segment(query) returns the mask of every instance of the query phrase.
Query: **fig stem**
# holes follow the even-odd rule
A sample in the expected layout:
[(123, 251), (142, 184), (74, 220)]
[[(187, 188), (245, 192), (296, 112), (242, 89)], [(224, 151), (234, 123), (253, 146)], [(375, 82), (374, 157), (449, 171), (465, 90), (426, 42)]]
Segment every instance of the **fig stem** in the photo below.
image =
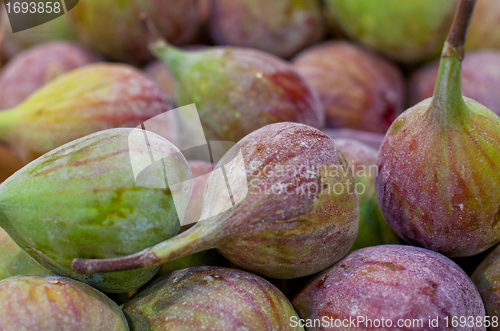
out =
[(449, 46), (455, 49), (463, 48), (465, 44), (467, 32), (473, 13), (475, 5), (477, 0), (461, 0), (457, 9), (451, 29), (448, 36), (446, 40)]

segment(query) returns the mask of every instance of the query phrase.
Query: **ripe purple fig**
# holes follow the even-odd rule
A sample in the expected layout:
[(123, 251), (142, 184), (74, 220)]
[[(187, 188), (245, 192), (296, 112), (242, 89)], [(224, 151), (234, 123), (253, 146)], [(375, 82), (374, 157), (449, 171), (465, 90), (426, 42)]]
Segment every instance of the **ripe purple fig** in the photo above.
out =
[(359, 219), (358, 198), (354, 189), (354, 180), (348, 164), (331, 139), (320, 131), (306, 125), (291, 123), (279, 123), (269, 125), (246, 136), (222, 158), (209, 178), (204, 194), (202, 214), (199, 223), (178, 236), (136, 254), (121, 258), (104, 260), (92, 259), (74, 259), (73, 268), (76, 272), (88, 273), (135, 269), (156, 265), (206, 249), (215, 248), (232, 263), (257, 274), (275, 278), (296, 278), (316, 273), (328, 267), (343, 257), (349, 250), (355, 238)]
[(212, 38), (218, 45), (230, 45), (258, 49), (281, 57), (288, 58), (292, 56), (302, 49), (317, 42), (322, 38), (325, 31), (325, 26), (322, 14), (322, 7), (319, 0), (292, 0), (279, 1), (257, 0), (212, 0), (209, 25)]
[(378, 201), (385, 219), (394, 231), (408, 243), (424, 247), (452, 257), (475, 255), (500, 242), (500, 118), (486, 107), (471, 99), (462, 97), (461, 90), (461, 63), (468, 22), (473, 10), (475, 0), (462, 0), (449, 36), (443, 50), (434, 96), (405, 111), (391, 126), (381, 146), (377, 163), (379, 170), (376, 179), (376, 189)]
[(344, 41), (328, 42), (311, 48), (301, 53), (293, 60), (293, 64), (298, 73), (304, 77), (318, 93), (325, 107), (326, 119), (326, 128), (349, 128), (374, 132), (385, 133), (397, 116), (403, 111), (404, 91), (404, 82), (399, 68), (386, 60), (352, 43)]
[[(395, 330), (454, 330), (473, 331), (486, 330), (484, 324), (485, 310), (479, 294), (469, 277), (452, 261), (438, 253), (417, 247), (394, 245), (382, 245), (357, 250), (318, 276), (291, 301), (301, 317), (310, 323), (317, 319), (327, 321), (322, 326), (305, 324), (308, 331), (331, 331), (335, 330), (350, 331), (378, 330), (382, 331)], [(453, 317), (465, 317), (469, 323), (464, 326), (451, 321)], [(469, 316), (474, 319), (474, 324), (470, 325)], [(481, 323), (475, 323), (479, 318)]]
[[(500, 52), (494, 51), (478, 51), (476, 52), (468, 52), (462, 64), (462, 92), (465, 97), (468, 97), (480, 103), (488, 108), (498, 115), (500, 115), (500, 96), (498, 92), (500, 88)], [(432, 97), (439, 69), (439, 63), (435, 62), (425, 66), (414, 73), (410, 82), (410, 100), (411, 104), (415, 104), (427, 98)]]
[(471, 22), (468, 34), (468, 39), (465, 47), (469, 50), (490, 49), (500, 50), (500, 31), (498, 28), (500, 20), (500, 2), (496, 0), (478, 0)]
[(53, 42), (34, 47), (19, 54), (8, 63), (2, 70), (0, 74), (0, 109), (7, 109), (16, 106), (26, 99), (27, 97), (48, 82), (67, 72), (82, 66), (99, 61), (98, 57), (79, 45), (67, 42)]

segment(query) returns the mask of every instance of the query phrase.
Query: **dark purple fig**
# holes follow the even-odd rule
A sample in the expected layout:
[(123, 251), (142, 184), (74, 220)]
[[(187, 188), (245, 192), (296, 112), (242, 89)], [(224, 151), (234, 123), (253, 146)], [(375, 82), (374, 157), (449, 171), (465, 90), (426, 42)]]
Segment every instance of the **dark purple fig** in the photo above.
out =
[(381, 145), (384, 138), (384, 134), (357, 130), (349, 129), (326, 129), (322, 131), (333, 139), (349, 139), (358, 141), (378, 151)]
[(424, 247), (452, 257), (475, 255), (500, 242), (500, 118), (486, 107), (471, 99), (462, 97), (461, 90), (461, 65), (468, 22), (474, 7), (475, 0), (462, 0), (449, 36), (443, 50), (434, 96), (421, 102), (403, 113), (391, 126), (381, 146), (377, 163), (379, 170), (376, 179), (376, 189), (378, 201), (385, 219), (394, 231), (408, 243)]
[(254, 273), (275, 278), (296, 278), (316, 273), (328, 267), (343, 257), (349, 250), (355, 238), (359, 219), (358, 198), (354, 189), (354, 180), (348, 164), (331, 139), (320, 131), (306, 125), (291, 123), (277, 123), (260, 129), (245, 137), (222, 158), (209, 178), (205, 191), (201, 219), (194, 227), (171, 239), (136, 254), (121, 258), (104, 260), (92, 259), (75, 259), (73, 266), (74, 270), (81, 273), (103, 272), (143, 268), (167, 262), (186, 255), (216, 247), (230, 262)]
[[(324, 320), (326, 324), (312, 326), (305, 323), (307, 331), (319, 331), (408, 330), (453, 330), (474, 331), (484, 330), (485, 310), (479, 294), (469, 277), (452, 261), (438, 253), (418, 247), (394, 245), (384, 245), (364, 248), (353, 252), (334, 266), (320, 274), (295, 297), (292, 302), (300, 316), (310, 323), (316, 319)], [(467, 320), (464, 326), (463, 321), (460, 316)]]
[(344, 41), (324, 43), (309, 49), (298, 55), (293, 61), (294, 67), (317, 91), (325, 107), (326, 119), (326, 127), (333, 128), (349, 128), (367, 131), (385, 133), (397, 116), (403, 111), (404, 91), (404, 82), (399, 68), (386, 60), (352, 43)]
[(466, 44), (466, 48), (471, 50), (490, 49), (500, 50), (500, 31), (499, 27), (500, 17), (500, 2), (496, 0), (478, 0), (473, 17), (472, 18), (468, 34), (468, 39)]
[(52, 42), (32, 48), (19, 54), (8, 63), (2, 70), (0, 76), (0, 109), (6, 109), (16, 106), (26, 99), (27, 97), (48, 82), (67, 72), (82, 66), (99, 61), (98, 57), (79, 45), (67, 42)]

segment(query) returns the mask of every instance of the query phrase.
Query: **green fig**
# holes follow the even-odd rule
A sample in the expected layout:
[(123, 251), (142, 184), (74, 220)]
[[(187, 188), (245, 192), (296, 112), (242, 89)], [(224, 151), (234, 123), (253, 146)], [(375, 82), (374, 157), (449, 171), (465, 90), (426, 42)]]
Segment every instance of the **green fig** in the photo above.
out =
[(340, 27), (348, 36), (377, 51), (395, 60), (407, 63), (414, 63), (428, 58), (438, 54), (440, 48), (446, 37), (447, 29), (452, 19), (458, 0), (407, 0), (403, 1), (397, 0), (326, 0), (329, 11)]
[(235, 330), (284, 331), (305, 330), (301, 327), (290, 327), (290, 318), (298, 318), (294, 309), (286, 297), (275, 287), (264, 279), (247, 272), (233, 269), (210, 267), (201, 267), (181, 270), (163, 277), (139, 292), (128, 302), (123, 307), (123, 311), (129, 322), (131, 330), (138, 331), (189, 330), (205, 330), (210, 331)]
[(59, 77), (45, 85), (33, 94), (25, 101), (12, 109), (0, 112), (0, 140), (10, 144), (25, 161), (29, 161), (66, 143), (101, 130), (120, 127), (135, 127), (143, 122), (172, 108), (172, 104), (163, 91), (139, 71), (129, 66), (120, 64), (93, 64), (79, 68)]
[(452, 257), (475, 255), (500, 242), (500, 117), (472, 99), (461, 97), (461, 64), (464, 52), (464, 44), (468, 23), (473, 11), (475, 0), (462, 0), (449, 36), (443, 50), (434, 96), (421, 102), (403, 113), (391, 126), (382, 144), (377, 161), (376, 194), (384, 217), (393, 230), (408, 243), (430, 249)]
[(128, 324), (123, 313), (117, 305), (102, 293), (87, 285), (64, 277), (54, 276), (15, 276), (0, 282), (0, 330), (7, 331), (115, 331), (129, 331)]
[[(83, 275), (72, 272), (71, 263), (74, 258), (110, 258), (134, 253), (178, 234), (181, 219), (189, 200), (191, 184), (191, 173), (187, 162), (174, 145), (165, 139), (153, 133), (147, 133), (149, 144), (144, 143), (146, 131), (135, 129), (110, 129), (76, 140), (44, 155), (26, 166), (0, 185), (0, 225), (20, 247), (43, 266), (60, 275), (67, 276), (89, 284), (105, 292), (115, 293), (126, 292), (140, 287), (153, 277), (159, 267), (136, 271), (103, 274)], [(135, 174), (139, 166), (145, 162), (151, 162), (150, 153), (155, 156), (172, 155), (164, 160), (164, 164), (156, 162), (146, 171)], [(167, 177), (176, 185), (166, 184), (163, 172), (163, 166), (171, 174)]]
[(331, 139), (320, 131), (306, 125), (293, 123), (276, 123), (255, 131), (244, 138), (223, 156), (209, 178), (204, 193), (201, 219), (195, 226), (173, 238), (136, 254), (121, 258), (100, 260), (96, 259), (75, 259), (72, 266), (76, 272), (87, 273), (104, 272), (143, 268), (164, 263), (183, 256), (209, 249), (215, 248), (232, 263), (249, 271), (268, 277), (289, 279), (310, 275), (325, 269), (347, 254), (356, 236), (359, 217), (358, 197), (354, 189), (354, 180), (348, 164)]
[(466, 49), (471, 50), (489, 49), (500, 50), (500, 31), (499, 27), (500, 17), (500, 2), (496, 0), (478, 0), (473, 17), (471, 21), (466, 45)]

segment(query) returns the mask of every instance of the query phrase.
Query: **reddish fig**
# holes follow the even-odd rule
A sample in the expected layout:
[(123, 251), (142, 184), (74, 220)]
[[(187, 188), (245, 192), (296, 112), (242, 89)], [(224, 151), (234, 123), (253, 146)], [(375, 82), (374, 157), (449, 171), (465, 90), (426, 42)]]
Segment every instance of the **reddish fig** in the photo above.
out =
[(320, 131), (306, 125), (291, 123), (277, 123), (260, 129), (245, 137), (223, 157), (209, 179), (205, 189), (201, 219), (194, 227), (171, 239), (136, 254), (121, 258), (104, 260), (90, 259), (75, 259), (73, 265), (74, 271), (88, 273), (135, 269), (157, 265), (189, 254), (216, 247), (228, 260), (245, 269), (261, 275), (276, 278), (295, 278), (313, 274), (325, 269), (343, 257), (351, 247), (355, 237), (359, 218), (358, 200), (354, 187), (354, 180), (348, 164), (331, 139)]
[(158, 86), (162, 88), (165, 93), (173, 99), (174, 99), (176, 94), (175, 83), (174, 79), (169, 69), (163, 62), (159, 61), (155, 61), (147, 66), (144, 70), (145, 75), (155, 82)]
[(377, 163), (379, 169), (376, 181), (377, 198), (385, 219), (394, 231), (406, 241), (453, 257), (475, 255), (491, 247), (500, 240), (500, 118), (491, 111), (474, 100), (461, 96), (461, 65), (468, 22), (473, 10), (475, 0), (462, 0), (449, 36), (443, 50), (434, 96), (405, 111), (392, 125), (382, 144)]
[(496, 0), (478, 0), (471, 22), (468, 35), (468, 39), (465, 47), (472, 50), (481, 49), (491, 49), (500, 50), (500, 31), (499, 27), (500, 17), (500, 2)]
[(360, 142), (378, 151), (384, 138), (384, 134), (362, 131), (350, 129), (326, 129), (322, 131), (333, 139), (346, 139), (355, 140)]
[(399, 68), (386, 60), (352, 43), (341, 41), (321, 44), (305, 51), (297, 56), (293, 61), (294, 67), (317, 91), (325, 107), (326, 119), (326, 127), (335, 128), (349, 128), (368, 131), (385, 133), (397, 116), (403, 111), (404, 91), (404, 82)]
[[(335, 330), (350, 331), (378, 330), (382, 331), (397, 330), (446, 330), (481, 331), (486, 330), (484, 325), (485, 311), (480, 295), (469, 277), (453, 262), (440, 254), (424, 249), (410, 246), (390, 245), (382, 245), (357, 250), (328, 270), (319, 275), (294, 298), (293, 302), (308, 331), (331, 331)], [(317, 319), (327, 321), (323, 324), (310, 325)], [(457, 321), (461, 317), (465, 317), (468, 323), (464, 324)], [(469, 317), (473, 318), (473, 324), (470, 323)]]
[(0, 109), (6, 109), (16, 106), (23, 101), (31, 94), (48, 82), (67, 72), (82, 66), (99, 61), (98, 57), (79, 45), (67, 42), (53, 42), (35, 47), (19, 54), (4, 67), (0, 75)]

